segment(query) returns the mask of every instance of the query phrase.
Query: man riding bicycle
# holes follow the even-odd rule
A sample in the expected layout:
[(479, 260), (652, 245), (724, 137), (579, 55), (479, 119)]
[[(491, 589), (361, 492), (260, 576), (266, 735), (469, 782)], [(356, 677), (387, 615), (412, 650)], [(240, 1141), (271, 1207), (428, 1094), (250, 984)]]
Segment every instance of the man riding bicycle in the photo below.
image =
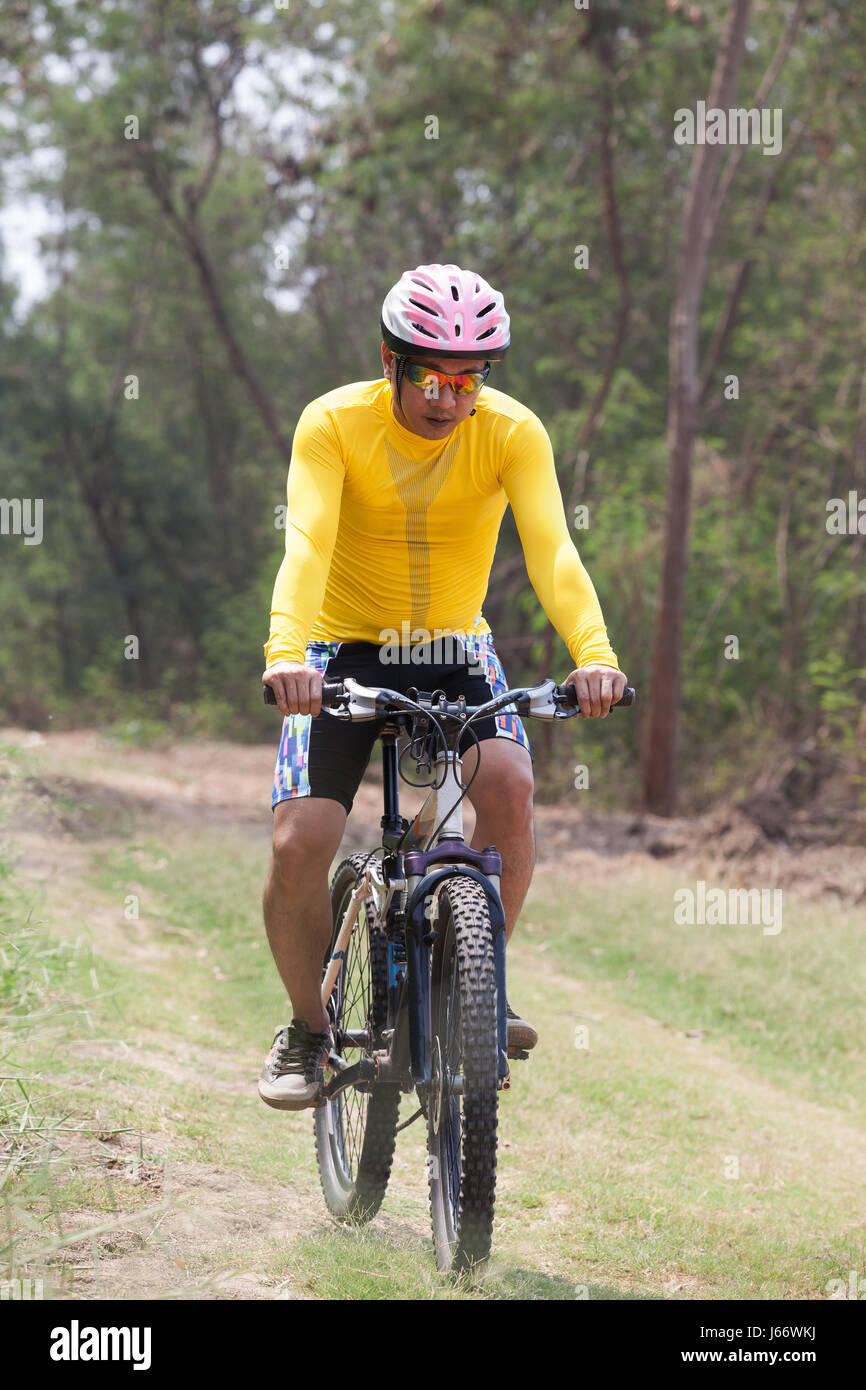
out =
[[(610, 646), (596, 593), (568, 532), (549, 436), (539, 418), (514, 398), (485, 385), (491, 362), (501, 359), (511, 343), (503, 296), (472, 271), (434, 263), (405, 272), (385, 298), (381, 315), (383, 378), (338, 387), (308, 404), (297, 423), (288, 480), (286, 552), (275, 583), (263, 682), (272, 688), (284, 719), (275, 771), (273, 857), (262, 903), (269, 942), (293, 1009), (292, 1022), (278, 1031), (261, 1073), (258, 1094), (276, 1109), (301, 1109), (315, 1104), (332, 1039), (321, 997), (322, 963), (333, 932), (328, 875), (376, 738), (378, 721), (352, 723), (320, 715), (322, 683), (351, 676), (361, 683), (405, 691), (417, 685), (478, 705), (509, 688), (482, 610), (504, 510), (512, 506), (533, 588), (576, 665), (564, 683), (575, 685), (584, 717), (605, 717), (628, 683)], [(529, 887), (535, 861), (532, 756), (521, 719), (502, 713), (472, 726), (485, 751), (476, 772), (479, 750), (473, 739), (460, 747), (476, 821), (473, 848), (495, 844), (502, 855), (501, 893), (508, 940)], [(538, 1033), (508, 1007), (508, 1047), (534, 1048)], [(393, 634), (409, 635), (396, 650)]]

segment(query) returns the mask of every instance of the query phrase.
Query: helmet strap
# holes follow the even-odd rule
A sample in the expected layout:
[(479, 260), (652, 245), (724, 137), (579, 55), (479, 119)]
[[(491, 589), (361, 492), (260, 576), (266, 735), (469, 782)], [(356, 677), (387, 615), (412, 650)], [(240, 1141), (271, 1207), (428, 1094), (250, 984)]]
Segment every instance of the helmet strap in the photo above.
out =
[(395, 360), (396, 364), (395, 373), (395, 380), (394, 384), (396, 393), (397, 402), (400, 412), (405, 416), (405, 412), (402, 407), (401, 392), (402, 379), (405, 371), (405, 359), (403, 355), (398, 355)]
[[(402, 380), (405, 373), (405, 356), (402, 354), (394, 354), (395, 369), (392, 390), (396, 396), (397, 404), (401, 413), (405, 416), (405, 412), (402, 406), (401, 393)], [(476, 415), (476, 407), (470, 411), (470, 416)]]

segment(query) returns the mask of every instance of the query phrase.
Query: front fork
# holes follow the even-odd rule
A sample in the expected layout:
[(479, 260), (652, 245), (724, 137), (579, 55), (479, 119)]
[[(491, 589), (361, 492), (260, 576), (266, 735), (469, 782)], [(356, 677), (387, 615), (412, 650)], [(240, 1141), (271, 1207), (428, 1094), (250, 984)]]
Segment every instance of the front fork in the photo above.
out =
[(507, 1040), (506, 960), (506, 936), (504, 920), (501, 928), (494, 932), (494, 960), (497, 997), (497, 1021), (499, 1052), (499, 1075), (501, 1087), (506, 1088), (510, 1085), (510, 1075), (507, 1056), (508, 1049)]
[(445, 879), (463, 875), (471, 877), (480, 883), (488, 900), (494, 951), (494, 974), (496, 989), (500, 1086), (509, 1085), (507, 1046), (505, 918), (499, 891), (499, 876), (487, 876), (472, 867), (447, 865), (434, 871), (419, 880), (410, 878), (408, 900), (405, 913), (410, 1054), (412, 1079), (417, 1088), (428, 1089), (432, 1078), (432, 1028), (429, 954), (438, 934), (428, 909), (434, 892)]

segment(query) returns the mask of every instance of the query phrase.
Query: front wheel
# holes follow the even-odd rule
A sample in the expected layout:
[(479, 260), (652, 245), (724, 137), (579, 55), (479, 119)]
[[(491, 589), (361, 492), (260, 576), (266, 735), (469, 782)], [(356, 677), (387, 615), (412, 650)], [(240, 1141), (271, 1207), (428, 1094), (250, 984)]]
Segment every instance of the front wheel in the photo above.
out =
[[(351, 1086), (314, 1111), (316, 1150), (322, 1188), (329, 1211), (341, 1221), (368, 1222), (380, 1208), (389, 1180), (396, 1139), (400, 1094), (397, 1086), (366, 1084), (363, 1091)], [(360, 907), (329, 1004), (337, 1054), (349, 1065), (381, 1045), (381, 1032), (387, 1025), (387, 943), (384, 929), (370, 897)], [(331, 884), (333, 924), (332, 942), (324, 961), (327, 966), (353, 893), (360, 880), (368, 856), (358, 854), (340, 863)], [(357, 1033), (366, 1033), (366, 1048), (357, 1047)], [(356, 1036), (352, 1041), (344, 1036), (348, 1029)]]
[(461, 1273), (483, 1265), (490, 1252), (494, 1208), (497, 1152), (498, 1066), (497, 1009), (493, 944), (488, 903), (482, 888), (475, 880), (455, 878), (448, 881), (439, 893), (438, 936), (433, 949), (431, 988), (433, 1078), (428, 1107), (428, 1167), (432, 1224), (437, 1267), (444, 1272)]

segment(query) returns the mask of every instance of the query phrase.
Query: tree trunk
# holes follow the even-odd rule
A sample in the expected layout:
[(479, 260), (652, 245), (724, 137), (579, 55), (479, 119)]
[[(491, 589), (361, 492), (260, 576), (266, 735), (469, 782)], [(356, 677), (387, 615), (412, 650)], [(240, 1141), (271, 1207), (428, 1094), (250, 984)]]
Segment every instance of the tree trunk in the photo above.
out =
[[(677, 285), (670, 323), (669, 352), (670, 374), (667, 442), (670, 456), (662, 572), (654, 623), (655, 636), (650, 687), (650, 708), (645, 729), (643, 756), (643, 795), (646, 808), (660, 815), (673, 815), (676, 803), (676, 747), (692, 463), (698, 411), (698, 326), (701, 300), (706, 279), (709, 247), (723, 201), (711, 198), (722, 150), (721, 145), (696, 145), (686, 201)], [(751, 0), (733, 0), (726, 35), (718, 56), (706, 107), (731, 108), (746, 37)]]

